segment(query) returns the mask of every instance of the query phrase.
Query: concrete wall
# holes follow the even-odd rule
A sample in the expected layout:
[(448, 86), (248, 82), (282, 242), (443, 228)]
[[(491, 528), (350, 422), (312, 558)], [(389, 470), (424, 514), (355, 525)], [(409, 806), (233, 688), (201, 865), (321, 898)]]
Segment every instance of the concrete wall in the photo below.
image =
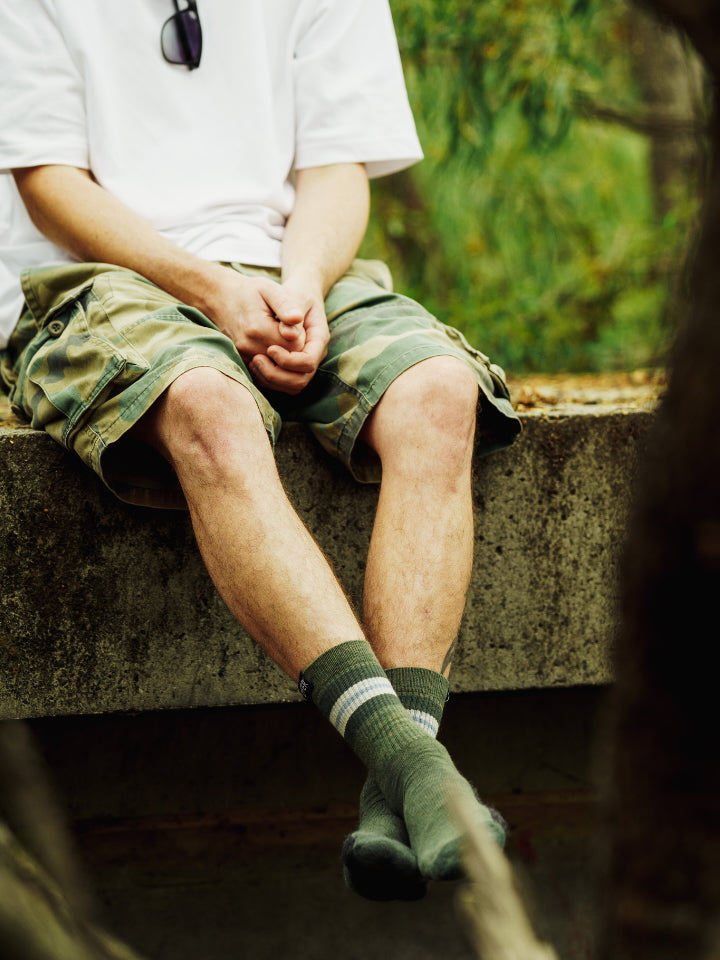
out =
[[(186, 515), (130, 507), (117, 502), (80, 464), (43, 435), (4, 420), (0, 426), (0, 561), (4, 577), (0, 605), (0, 717), (29, 717), (283, 702), (298, 698), (293, 685), (233, 621), (203, 570)], [(651, 421), (650, 413), (620, 410), (596, 413), (582, 412), (524, 415), (524, 434), (511, 449), (477, 461), (474, 493), (476, 512), (476, 557), (453, 681), (456, 691), (500, 691), (606, 683), (610, 678), (616, 571), (634, 465)], [(377, 490), (353, 483), (316, 449), (299, 426), (286, 427), (277, 451), (280, 470), (292, 500), (330, 558), (353, 601), (360, 603), (364, 558), (370, 533)]]

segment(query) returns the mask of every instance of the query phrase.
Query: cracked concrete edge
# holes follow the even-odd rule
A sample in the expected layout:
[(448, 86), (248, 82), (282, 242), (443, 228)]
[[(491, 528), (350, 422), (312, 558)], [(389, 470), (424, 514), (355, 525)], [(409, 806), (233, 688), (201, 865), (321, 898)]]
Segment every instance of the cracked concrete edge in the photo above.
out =
[[(4, 575), (0, 604), (0, 718), (137, 711), (199, 706), (274, 703), (297, 699), (295, 687), (233, 620), (212, 586), (197, 553), (187, 517), (180, 513), (143, 510), (118, 503), (84, 468), (46, 436), (26, 428), (0, 427), (0, 561)], [(653, 418), (646, 411), (524, 417), (524, 434), (512, 448), (475, 461), (476, 548), (473, 572), (453, 676), (456, 691), (509, 690), (603, 684), (611, 680), (618, 566), (635, 465)], [(363, 565), (377, 496), (376, 487), (356, 484), (322, 454), (297, 425), (285, 427), (277, 453), (279, 469), (292, 501), (332, 562), (353, 603), (361, 606)]]

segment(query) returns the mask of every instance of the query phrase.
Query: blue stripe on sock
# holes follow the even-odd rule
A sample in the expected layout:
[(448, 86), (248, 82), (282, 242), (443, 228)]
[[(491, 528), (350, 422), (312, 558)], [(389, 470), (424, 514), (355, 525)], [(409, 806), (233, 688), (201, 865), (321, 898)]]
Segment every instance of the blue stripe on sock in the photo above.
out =
[(390, 682), (386, 677), (372, 677), (360, 681), (350, 687), (337, 699), (330, 712), (329, 719), (342, 736), (351, 717), (358, 707), (375, 697), (388, 694), (395, 695), (394, 691)]
[(436, 739), (439, 728), (439, 721), (433, 715), (426, 712), (415, 709), (409, 709), (408, 712), (413, 721), (432, 737)]

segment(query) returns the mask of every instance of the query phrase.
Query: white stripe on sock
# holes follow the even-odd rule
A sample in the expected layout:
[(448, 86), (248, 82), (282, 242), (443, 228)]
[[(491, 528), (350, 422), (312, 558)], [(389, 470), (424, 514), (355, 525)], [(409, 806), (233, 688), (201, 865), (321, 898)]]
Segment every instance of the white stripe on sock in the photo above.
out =
[(439, 721), (432, 715), (426, 712), (411, 708), (408, 712), (413, 721), (432, 737), (436, 739), (439, 729)]
[(346, 690), (336, 701), (329, 714), (329, 720), (343, 737), (347, 725), (351, 717), (357, 708), (371, 699), (378, 696), (388, 694), (396, 695), (389, 680), (385, 677), (372, 677), (358, 682)]

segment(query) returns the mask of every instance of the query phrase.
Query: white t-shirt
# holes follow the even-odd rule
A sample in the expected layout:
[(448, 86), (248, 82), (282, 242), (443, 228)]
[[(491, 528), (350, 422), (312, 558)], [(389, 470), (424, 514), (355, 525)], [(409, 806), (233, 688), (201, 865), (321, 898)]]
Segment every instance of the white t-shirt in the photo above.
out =
[(387, 0), (197, 0), (204, 41), (201, 64), (195, 71), (165, 62), (159, 45), (162, 25), (175, 11), (170, 0), (0, 0), (0, 346), (4, 345), (23, 305), (17, 277), (24, 267), (68, 261), (69, 256), (41, 236), (30, 222), (8, 171), (15, 167), (55, 163), (91, 169), (98, 183), (150, 222), (159, 232), (199, 257), (279, 266), (283, 230), (294, 201), (293, 170), (342, 162), (364, 162), (371, 177), (400, 170), (422, 157), (408, 101)]

